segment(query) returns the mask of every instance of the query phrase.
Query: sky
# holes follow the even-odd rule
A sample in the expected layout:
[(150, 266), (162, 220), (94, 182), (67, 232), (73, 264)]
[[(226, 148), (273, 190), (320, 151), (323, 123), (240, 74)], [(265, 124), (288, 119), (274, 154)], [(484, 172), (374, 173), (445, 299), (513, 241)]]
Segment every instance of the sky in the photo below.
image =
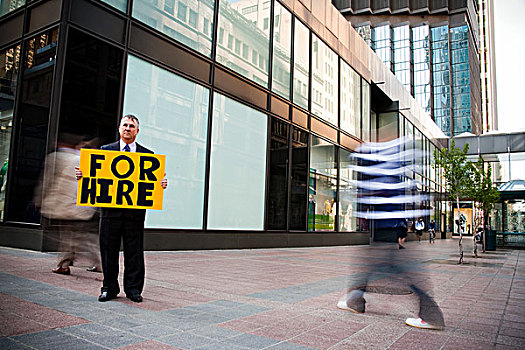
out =
[(523, 101), (525, 98), (525, 0), (494, 0), (495, 20), (494, 25), (495, 35), (497, 99), (499, 130), (507, 132), (525, 131), (525, 114), (523, 111)]

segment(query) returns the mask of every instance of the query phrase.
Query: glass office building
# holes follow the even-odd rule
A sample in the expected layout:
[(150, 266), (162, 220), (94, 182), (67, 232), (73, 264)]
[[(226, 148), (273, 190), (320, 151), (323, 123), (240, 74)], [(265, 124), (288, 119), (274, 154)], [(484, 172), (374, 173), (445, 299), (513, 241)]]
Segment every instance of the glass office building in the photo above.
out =
[[(120, 115), (135, 114), (141, 119), (138, 142), (166, 156), (168, 184), (162, 211), (148, 211), (146, 222), (146, 249), (196, 249), (361, 244), (370, 242), (372, 223), (353, 215), (358, 209), (350, 155), (362, 141), (385, 141), (401, 136), (412, 138), (422, 150), (432, 151), (444, 135), (394, 77), (328, 0), (306, 9), (299, 0), (216, 0), (36, 0), (32, 1), (1, 1), (0, 76), (0, 150), (3, 158), (0, 215), (1, 244), (46, 250), (53, 248), (48, 238), (49, 220), (41, 214), (35, 200), (44, 168), (56, 166), (45, 162), (46, 156), (68, 141), (79, 145), (88, 140), (93, 148), (116, 140)], [(433, 194), (432, 200), (417, 205), (432, 209), (432, 218), (440, 218), (440, 178), (427, 158), (405, 177), (420, 182), (420, 191)], [(428, 99), (427, 59), (421, 52), (417, 95)], [(407, 60), (398, 72), (411, 71)], [(408, 27), (403, 32), (405, 51)]]
[(407, 89), (440, 127), (447, 136), (454, 136), (464, 133), (480, 134), (487, 131), (497, 123), (487, 121), (488, 116), (482, 116), (481, 95), (480, 59), (478, 53), (480, 49), (479, 28), (477, 18), (478, 2), (474, 0), (462, 1), (439, 1), (383, 2), (332, 0), (333, 4), (341, 11), (387, 66), (399, 79)]

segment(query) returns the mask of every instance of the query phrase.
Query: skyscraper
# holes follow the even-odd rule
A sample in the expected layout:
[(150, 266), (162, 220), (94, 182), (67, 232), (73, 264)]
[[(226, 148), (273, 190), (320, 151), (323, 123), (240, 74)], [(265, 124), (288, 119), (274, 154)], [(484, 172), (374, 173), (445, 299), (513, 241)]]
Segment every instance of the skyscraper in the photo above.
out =
[[(452, 136), (467, 132), (479, 134), (495, 126), (494, 120), (490, 120), (488, 107), (481, 107), (492, 92), (492, 87), (486, 79), (482, 85), (481, 78), (490, 79), (489, 74), (481, 75), (486, 63), (491, 63), (490, 57), (485, 50), (492, 43), (481, 39), (478, 21), (478, 11), (483, 22), (490, 20), (490, 1), (478, 0), (448, 1), (440, 0), (420, 1), (332, 0), (333, 3), (420, 104), (448, 136)], [(485, 53), (481, 68), (479, 52)]]

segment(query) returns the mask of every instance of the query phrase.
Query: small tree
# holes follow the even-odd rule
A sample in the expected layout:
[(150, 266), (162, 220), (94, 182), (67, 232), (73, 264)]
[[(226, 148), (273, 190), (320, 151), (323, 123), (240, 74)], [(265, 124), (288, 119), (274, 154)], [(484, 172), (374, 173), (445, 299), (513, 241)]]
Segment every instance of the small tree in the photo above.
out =
[[(480, 157), (477, 162), (473, 164), (471, 174), (472, 185), (468, 190), (468, 196), (474, 201), (476, 206), (481, 214), (481, 220), (477, 220), (478, 224), (481, 223), (483, 230), (483, 253), (486, 249), (486, 229), (488, 221), (488, 216), (494, 205), (498, 201), (500, 197), (499, 193), (496, 187), (494, 187), (492, 180), (492, 169), (490, 165), (485, 169), (485, 165), (482, 158)], [(474, 253), (477, 257), (477, 247), (474, 243)]]
[[(446, 191), (450, 197), (456, 200), (458, 211), (458, 221), (460, 220), (459, 205), (459, 201), (468, 194), (468, 189), (472, 183), (470, 175), (472, 168), (472, 162), (466, 160), (466, 155), (470, 146), (466, 143), (462, 151), (454, 145), (456, 140), (452, 139), (451, 144), (449, 148), (443, 148), (434, 152), (435, 164), (432, 166), (442, 169), (442, 173), (445, 180)], [(463, 235), (460, 224), (459, 226), (459, 259), (458, 264), (463, 264), (463, 247), (462, 243)]]

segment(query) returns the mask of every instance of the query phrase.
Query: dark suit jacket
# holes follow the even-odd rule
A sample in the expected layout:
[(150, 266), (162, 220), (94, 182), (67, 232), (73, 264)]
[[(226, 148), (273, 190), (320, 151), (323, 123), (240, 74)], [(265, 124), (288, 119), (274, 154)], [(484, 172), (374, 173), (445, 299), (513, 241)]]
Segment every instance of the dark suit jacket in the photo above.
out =
[[(101, 208), (101, 218), (125, 218), (131, 220), (144, 222), (146, 213), (146, 209), (132, 209), (110, 208)], [(113, 143), (101, 146), (101, 150), (107, 150), (120, 151), (120, 141), (118, 141)], [(141, 153), (155, 153), (137, 143), (136, 144), (136, 152)]]

